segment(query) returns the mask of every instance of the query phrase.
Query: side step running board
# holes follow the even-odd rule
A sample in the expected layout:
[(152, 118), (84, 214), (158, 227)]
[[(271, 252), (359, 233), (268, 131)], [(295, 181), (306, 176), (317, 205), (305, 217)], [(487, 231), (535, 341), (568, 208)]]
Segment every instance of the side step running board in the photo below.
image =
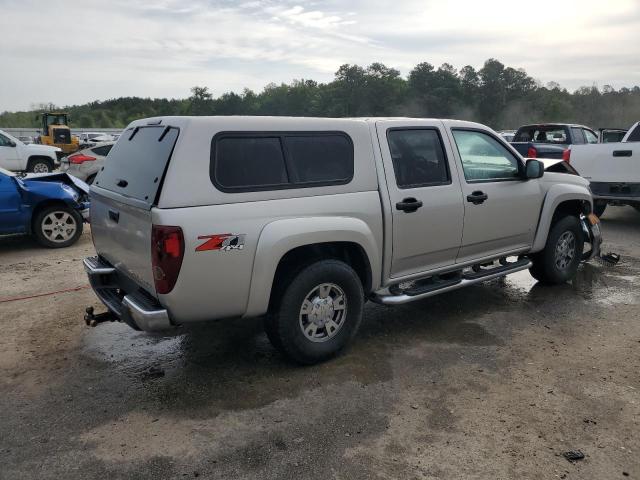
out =
[(466, 272), (459, 277), (454, 279), (442, 281), (442, 283), (427, 284), (422, 288), (418, 287), (405, 290), (397, 294), (374, 294), (371, 298), (372, 301), (383, 304), (392, 305), (407, 303), (468, 286), (477, 283), (490, 280), (530, 268), (532, 264), (528, 258), (523, 258), (518, 261), (496, 267), (478, 271)]

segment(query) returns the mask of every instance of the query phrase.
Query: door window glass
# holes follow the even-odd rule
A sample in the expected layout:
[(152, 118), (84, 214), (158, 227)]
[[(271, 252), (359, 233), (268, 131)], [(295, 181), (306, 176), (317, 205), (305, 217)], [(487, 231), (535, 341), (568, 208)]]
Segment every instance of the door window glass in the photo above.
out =
[(595, 143), (598, 143), (598, 137), (594, 133), (589, 130), (585, 129), (583, 129), (584, 134), (586, 138), (587, 143), (591, 144)]
[(451, 181), (446, 158), (439, 133), (434, 129), (395, 129), (389, 131), (387, 136), (392, 159), (396, 182), (399, 188), (414, 188), (422, 186), (449, 184)]
[(640, 123), (636, 124), (636, 125), (634, 129), (629, 135), (627, 142), (639, 142), (640, 140)]
[(572, 128), (571, 131), (572, 131), (573, 141), (574, 144), (585, 144), (586, 142), (583, 134), (583, 130), (580, 128)]
[(512, 180), (520, 177), (520, 161), (498, 141), (489, 135), (478, 131), (453, 129), (453, 134), (461, 159), (465, 177), (468, 182), (503, 180)]

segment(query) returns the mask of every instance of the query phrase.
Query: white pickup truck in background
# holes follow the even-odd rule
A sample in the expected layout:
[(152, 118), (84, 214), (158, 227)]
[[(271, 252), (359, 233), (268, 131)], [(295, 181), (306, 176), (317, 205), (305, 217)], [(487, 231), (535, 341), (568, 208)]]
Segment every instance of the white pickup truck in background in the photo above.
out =
[(572, 145), (570, 149), (570, 163), (578, 172), (582, 176), (590, 182), (590, 186), (594, 199), (594, 213), (599, 216), (603, 214), (607, 205), (628, 205), (632, 206), (640, 211), (640, 122), (636, 122), (629, 130), (621, 142), (596, 144)]
[(33, 144), (26, 144), (4, 131), (0, 130), (0, 167), (10, 171), (19, 172), (47, 173), (51, 172), (55, 169), (57, 162), (57, 152), (61, 152), (61, 149), (53, 146)]

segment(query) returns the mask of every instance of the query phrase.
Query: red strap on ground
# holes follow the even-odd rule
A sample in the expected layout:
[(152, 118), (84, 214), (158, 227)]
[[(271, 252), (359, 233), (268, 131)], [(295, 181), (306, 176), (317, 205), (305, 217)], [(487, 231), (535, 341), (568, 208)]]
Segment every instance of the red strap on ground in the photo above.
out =
[(9, 302), (24, 300), (41, 297), (77, 291), (88, 288), (90, 288), (90, 284), (81, 286), (65, 289), (57, 291), (38, 294), (20, 297), (9, 298), (5, 299), (0, 299), (0, 303), (4, 303)]

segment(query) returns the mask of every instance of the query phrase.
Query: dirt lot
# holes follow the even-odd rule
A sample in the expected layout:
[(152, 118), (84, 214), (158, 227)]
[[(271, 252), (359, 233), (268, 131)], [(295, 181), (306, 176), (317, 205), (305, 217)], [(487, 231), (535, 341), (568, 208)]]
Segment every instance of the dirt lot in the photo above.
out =
[[(623, 261), (612, 269), (595, 262), (582, 267), (574, 283), (554, 288), (538, 286), (527, 273), (392, 309), (367, 303), (362, 331), (355, 345), (342, 357), (317, 367), (303, 368), (290, 365), (270, 347), (258, 321), (227, 321), (170, 336), (153, 336), (136, 332), (120, 324), (106, 324), (90, 330), (81, 322), (84, 307), (99, 304), (89, 288), (11, 302), (7, 299), (86, 286), (80, 260), (94, 250), (87, 233), (76, 246), (62, 251), (43, 250), (26, 238), (0, 238), (0, 479), (161, 478), (296, 478), (507, 479), (536, 478), (603, 479), (640, 478), (640, 214), (628, 207), (610, 208), (603, 218), (605, 249), (622, 253)], [(571, 464), (560, 454), (578, 448), (587, 458)]]

